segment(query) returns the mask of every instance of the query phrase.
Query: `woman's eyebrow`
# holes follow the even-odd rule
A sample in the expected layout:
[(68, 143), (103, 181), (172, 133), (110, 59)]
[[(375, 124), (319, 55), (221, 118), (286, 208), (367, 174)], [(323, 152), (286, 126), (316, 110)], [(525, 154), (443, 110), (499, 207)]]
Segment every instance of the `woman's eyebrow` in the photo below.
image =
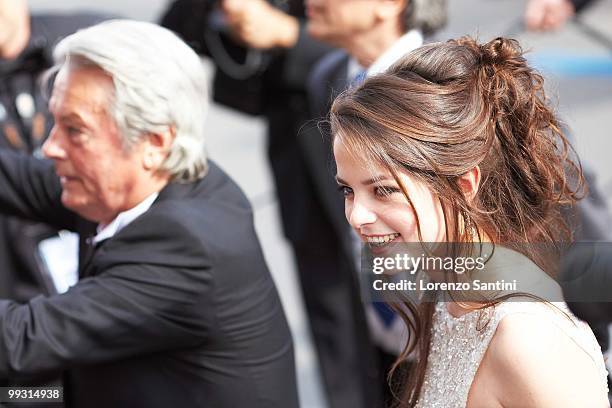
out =
[(363, 185), (369, 185), (381, 182), (382, 181), (391, 180), (394, 178), (384, 175), (378, 175), (362, 182)]
[(336, 175), (335, 179), (338, 184), (348, 185), (348, 183), (341, 178)]
[[(379, 175), (366, 180), (365, 180), (360, 183), (363, 185), (369, 185), (377, 183), (383, 181), (392, 179), (391, 177), (383, 175)], [(336, 175), (335, 179), (338, 184), (341, 184), (348, 185), (348, 183), (338, 176)]]

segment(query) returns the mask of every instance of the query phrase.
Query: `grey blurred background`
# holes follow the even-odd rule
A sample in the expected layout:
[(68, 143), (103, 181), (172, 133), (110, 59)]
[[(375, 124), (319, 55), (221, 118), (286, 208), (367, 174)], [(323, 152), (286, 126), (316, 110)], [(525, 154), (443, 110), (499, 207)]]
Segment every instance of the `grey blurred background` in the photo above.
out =
[[(612, 140), (609, 121), (612, 117), (612, 12), (612, 0), (600, 0), (584, 12), (579, 23), (570, 23), (558, 32), (544, 34), (524, 32), (521, 21), (525, 0), (450, 0), (450, 18), (448, 28), (438, 37), (442, 39), (469, 34), (484, 40), (500, 35), (511, 36), (520, 40), (524, 48), (531, 50), (529, 59), (545, 74), (550, 97), (574, 135), (576, 147), (583, 161), (587, 162), (598, 174), (597, 182), (612, 206)], [(262, 120), (237, 113), (213, 104), (208, 117), (208, 149), (210, 154), (244, 189), (255, 209), (256, 226), (270, 268), (279, 288), (295, 340), (301, 402), (304, 408), (321, 408), (326, 406), (321, 391), (315, 354), (313, 352), (291, 255), (281, 232), (273, 184), (265, 155), (265, 124)], [(29, 0), (32, 11), (67, 11), (82, 10), (103, 11), (140, 20), (156, 21), (170, 0), (101, 0), (88, 4), (78, 0)], [(204, 69), (211, 71), (211, 65), (204, 61)]]

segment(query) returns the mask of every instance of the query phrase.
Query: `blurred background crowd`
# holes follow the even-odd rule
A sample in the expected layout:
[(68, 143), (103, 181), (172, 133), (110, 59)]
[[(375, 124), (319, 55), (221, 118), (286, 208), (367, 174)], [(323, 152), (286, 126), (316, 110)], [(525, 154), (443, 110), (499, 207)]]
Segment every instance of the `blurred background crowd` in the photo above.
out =
[[(207, 148), (211, 157), (234, 178), (246, 193), (254, 208), (256, 228), (270, 269), (279, 289), (295, 342), (301, 406), (309, 408), (350, 406), (329, 400), (329, 383), (342, 383), (345, 379), (321, 374), (326, 359), (317, 357), (315, 344), (325, 344), (325, 339), (313, 339), (311, 325), (325, 324), (308, 319), (304, 304), (312, 311), (319, 306), (311, 291), (327, 274), (325, 268), (337, 270), (347, 267), (333, 254), (347, 250), (315, 228), (308, 230), (295, 220), (327, 204), (308, 199), (312, 192), (324, 187), (310, 185), (298, 186), (303, 180), (291, 149), (298, 149), (292, 142), (300, 132), (312, 132), (316, 125), (306, 93), (308, 79), (317, 59), (333, 51), (331, 46), (310, 41), (302, 26), (307, 14), (302, 2), (274, 1), (277, 13), (269, 24), (286, 27), (286, 35), (274, 38), (263, 36), (256, 23), (266, 12), (251, 0), (225, 1), (217, 16), (210, 17), (215, 1), (134, 0), (130, 1), (104, 0), (89, 4), (73, 0), (28, 0), (32, 15), (77, 13), (81, 22), (109, 16), (117, 16), (161, 23), (178, 30), (203, 57), (203, 67), (209, 74), (214, 103), (207, 119)], [(549, 93), (571, 132), (578, 153), (596, 176), (591, 182), (591, 188), (601, 194), (601, 201), (612, 205), (612, 167), (609, 160), (612, 143), (609, 136), (608, 122), (612, 106), (612, 0), (581, 1), (495, 0), (449, 0), (447, 22), (443, 29), (426, 37), (426, 41), (472, 35), (485, 41), (497, 36), (515, 37), (527, 51), (530, 62), (544, 74)], [(76, 240), (67, 235), (46, 243), (42, 256), (50, 268), (63, 271), (54, 283), (31, 281), (16, 292), (0, 294), (23, 299), (30, 297), (46, 284), (66, 288), (74, 278), (70, 275), (76, 264), (68, 262), (69, 256), (59, 258), (52, 255), (71, 247), (76, 250)], [(195, 21), (202, 21), (225, 32), (234, 30), (233, 37), (265, 51), (249, 51), (243, 64), (236, 65), (223, 60), (236, 56), (232, 47), (226, 56), (227, 37), (202, 38), (204, 28), (184, 21), (191, 11)], [(7, 141), (15, 148), (26, 149), (36, 155), (41, 136), (34, 137), (25, 144), (9, 126), (4, 128)], [(34, 226), (12, 225), (3, 220), (3, 227), (8, 235), (25, 231), (35, 242), (51, 233)], [(39, 101), (17, 101), (16, 110), (27, 111)], [(316, 327), (314, 333), (344, 329), (333, 327)], [(29, 126), (35, 130), (41, 127), (32, 116)], [(333, 36), (322, 33), (322, 37), (337, 46)], [(69, 32), (71, 19), (59, 23)], [(351, 304), (336, 293), (336, 302)], [(243, 22), (245, 15), (255, 20), (251, 25)], [(215, 66), (221, 62), (225, 69), (220, 72)], [(28, 264), (28, 254), (21, 254), (26, 260), (17, 260)], [(263, 88), (266, 100), (258, 100)], [(203, 55), (214, 54), (216, 62)], [(301, 199), (291, 195), (298, 189)], [(318, 275), (304, 272), (317, 269)], [(312, 1), (314, 11), (320, 1)], [(0, 277), (0, 282), (8, 282), (6, 277)], [(206, 10), (206, 17), (197, 17)], [(290, 55), (302, 52), (307, 56)]]

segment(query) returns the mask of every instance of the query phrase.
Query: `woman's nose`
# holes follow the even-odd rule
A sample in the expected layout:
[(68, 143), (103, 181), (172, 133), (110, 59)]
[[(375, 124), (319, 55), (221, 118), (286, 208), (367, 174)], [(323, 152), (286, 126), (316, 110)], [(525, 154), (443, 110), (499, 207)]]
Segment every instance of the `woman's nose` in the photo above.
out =
[(377, 217), (375, 212), (364, 203), (355, 201), (350, 209), (349, 213), (347, 216), (349, 222), (353, 228), (358, 229), (367, 224), (370, 224), (376, 221)]

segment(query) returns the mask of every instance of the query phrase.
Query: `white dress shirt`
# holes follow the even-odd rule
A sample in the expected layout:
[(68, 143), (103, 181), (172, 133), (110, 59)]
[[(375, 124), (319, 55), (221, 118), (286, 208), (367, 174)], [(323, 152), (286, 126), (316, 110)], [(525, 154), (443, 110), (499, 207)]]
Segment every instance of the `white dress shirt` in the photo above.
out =
[[(65, 292), (78, 281), (78, 257), (79, 239), (78, 234), (67, 231), (60, 231), (58, 236), (46, 239), (40, 242), (38, 246), (41, 257), (48, 270), (57, 292), (61, 294)], [(137, 205), (130, 209), (121, 213), (111, 222), (104, 226), (99, 225), (97, 229), (97, 235), (92, 239), (92, 243), (95, 244), (113, 236), (130, 223), (149, 209), (159, 194), (156, 192), (146, 198)]]
[(100, 224), (97, 228), (97, 234), (93, 239), (93, 243), (95, 244), (104, 240), (111, 238), (130, 223), (149, 209), (160, 193), (156, 192), (147, 197), (138, 204), (130, 209), (120, 213), (108, 224), (104, 225)]

